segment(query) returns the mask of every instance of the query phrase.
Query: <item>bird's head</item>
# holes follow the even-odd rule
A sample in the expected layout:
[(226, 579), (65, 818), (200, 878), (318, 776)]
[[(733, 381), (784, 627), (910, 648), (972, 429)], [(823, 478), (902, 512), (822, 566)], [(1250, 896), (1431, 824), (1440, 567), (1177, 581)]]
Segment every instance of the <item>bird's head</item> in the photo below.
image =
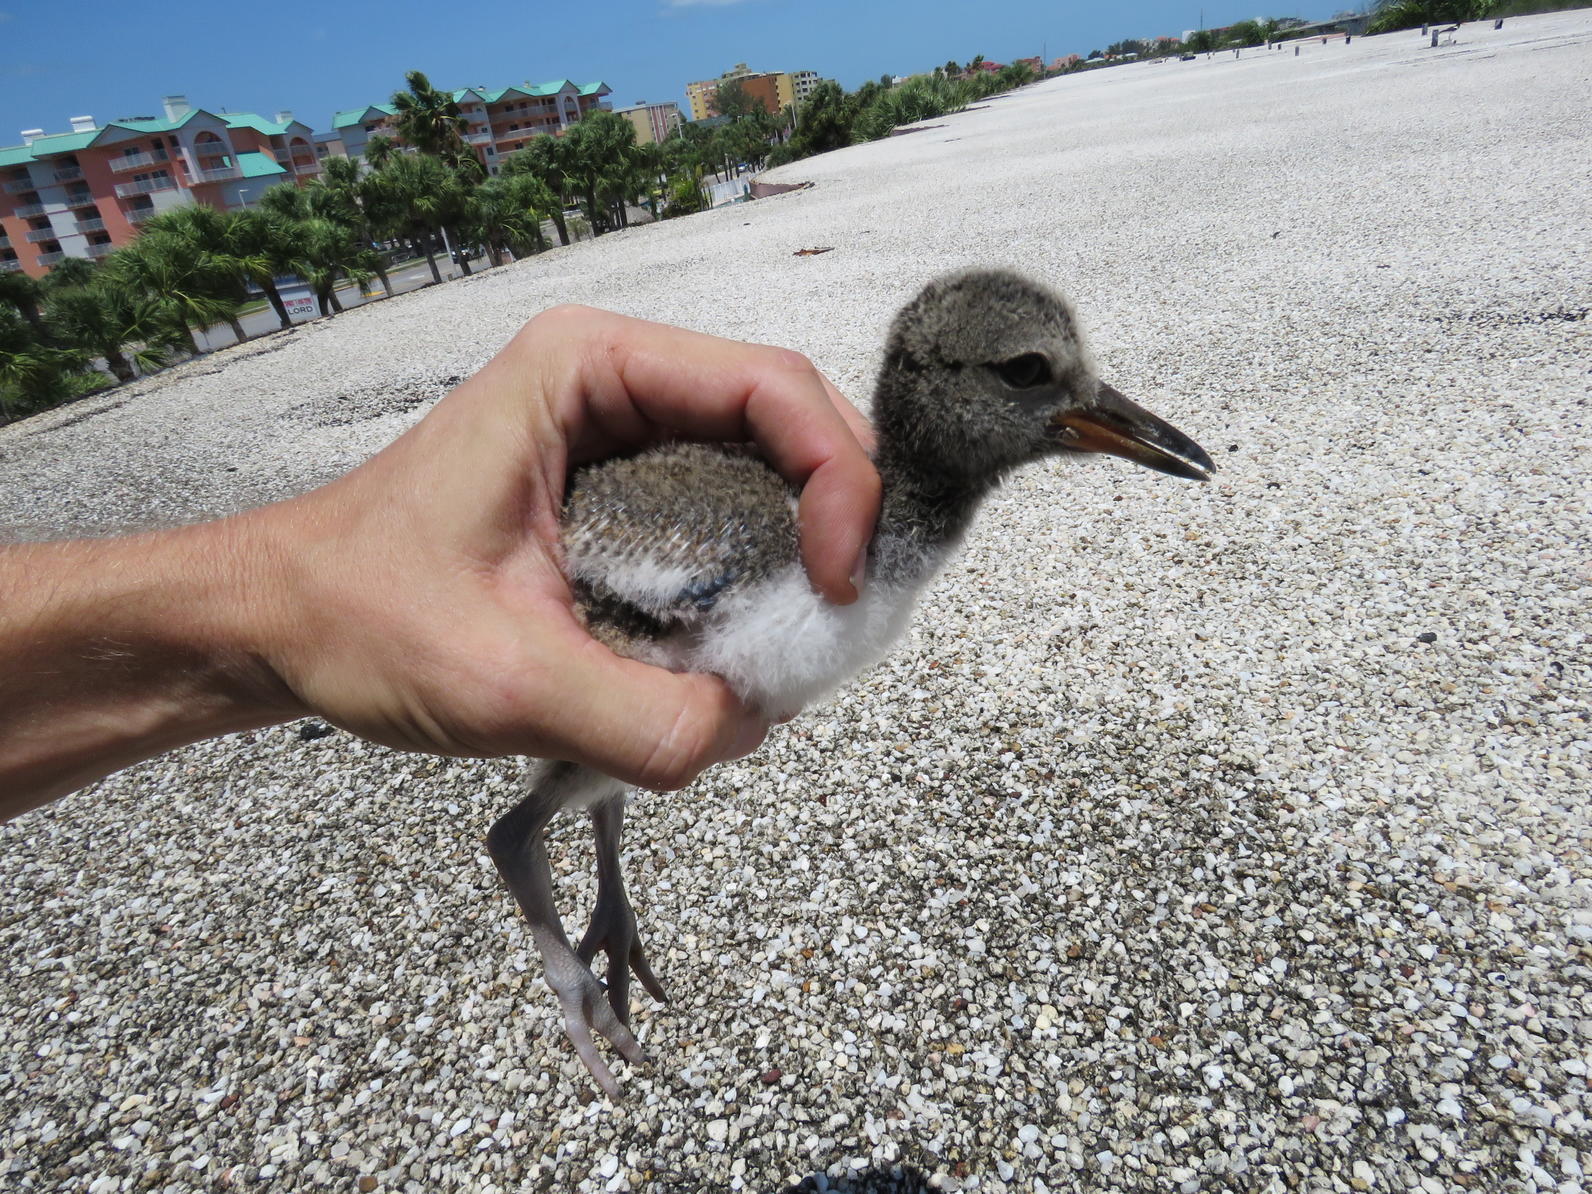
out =
[(972, 481), (991, 479), (1014, 467), (1052, 454), (1109, 453), (1179, 477), (1206, 480), (1216, 466), (1195, 442), (1098, 379), (1069, 303), (1057, 293), (1008, 270), (970, 270), (933, 281), (898, 314), (890, 334), (873, 413), (883, 444), (920, 468)]

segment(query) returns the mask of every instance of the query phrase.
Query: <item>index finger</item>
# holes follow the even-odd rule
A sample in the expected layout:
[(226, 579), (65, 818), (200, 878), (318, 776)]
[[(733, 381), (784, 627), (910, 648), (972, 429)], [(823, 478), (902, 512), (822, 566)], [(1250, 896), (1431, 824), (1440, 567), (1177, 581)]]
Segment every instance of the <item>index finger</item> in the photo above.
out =
[(774, 468), (800, 491), (798, 510), (802, 561), (816, 588), (833, 603), (847, 604), (859, 596), (860, 566), (880, 511), (880, 479), (864, 444), (873, 440), (866, 421), (803, 355), (790, 350), (747, 344), (603, 312), (585, 312), (581, 334), (588, 340), (576, 393), (584, 400), (564, 414), (573, 460), (609, 452), (614, 442), (645, 443), (663, 429), (699, 439), (756, 442)]

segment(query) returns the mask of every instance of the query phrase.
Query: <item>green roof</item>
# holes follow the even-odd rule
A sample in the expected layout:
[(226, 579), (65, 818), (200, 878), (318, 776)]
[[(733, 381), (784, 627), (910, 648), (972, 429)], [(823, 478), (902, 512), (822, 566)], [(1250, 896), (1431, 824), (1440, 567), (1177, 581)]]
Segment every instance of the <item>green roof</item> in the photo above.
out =
[(457, 90), (452, 93), (453, 102), (460, 102), (467, 95), (475, 95), (484, 102), (489, 104), (497, 102), (502, 96), (511, 91), (517, 92), (521, 94), (531, 94), (517, 87), (496, 88), (498, 89), (470, 88)]
[(0, 148), (0, 167), (20, 165), (45, 156), (73, 151), (84, 148), (91, 144), (101, 130), (95, 129), (87, 132), (58, 134), (35, 137), (32, 144)]
[(388, 116), (396, 115), (396, 108), (387, 104), (370, 105), (357, 109), (352, 109), (340, 111), (334, 114), (332, 124), (333, 128), (345, 128), (362, 123), (369, 112), (376, 111)]
[(222, 117), (229, 129), (242, 128), (249, 128), (266, 135), (284, 135), (292, 125), (301, 122), (293, 121), (269, 121), (253, 113), (226, 113)]
[[(303, 125), (300, 121), (268, 121), (253, 113), (230, 113), (218, 116), (203, 109), (193, 108), (174, 121), (161, 118), (127, 118), (108, 122), (105, 126), (84, 132), (53, 134), (35, 137), (31, 145), (0, 147), (0, 168), (24, 164), (37, 159), (90, 147), (106, 131), (113, 128), (146, 134), (170, 132), (181, 128), (198, 115), (222, 120), (228, 128), (251, 128), (267, 135), (284, 135), (293, 125)], [(345, 124), (356, 123), (368, 108), (349, 113), (338, 113), (339, 117), (352, 116)], [(261, 170), (262, 175), (282, 172), (279, 168), (275, 170)], [(395, 110), (384, 106), (377, 106), (390, 114)], [(242, 158), (255, 155), (240, 155), (240, 164)]]
[(236, 155), (237, 163), (243, 178), (258, 178), (286, 174), (286, 169), (267, 155), (259, 152), (249, 152)]
[(191, 108), (176, 120), (161, 118), (134, 118), (120, 119), (108, 122), (105, 128), (117, 127), (143, 133), (160, 133), (174, 131), (182, 127), (195, 117), (200, 115), (213, 116), (213, 114), (199, 108)]
[(610, 90), (605, 83), (599, 81), (576, 86), (578, 94), (585, 96), (592, 95), (604, 90)]

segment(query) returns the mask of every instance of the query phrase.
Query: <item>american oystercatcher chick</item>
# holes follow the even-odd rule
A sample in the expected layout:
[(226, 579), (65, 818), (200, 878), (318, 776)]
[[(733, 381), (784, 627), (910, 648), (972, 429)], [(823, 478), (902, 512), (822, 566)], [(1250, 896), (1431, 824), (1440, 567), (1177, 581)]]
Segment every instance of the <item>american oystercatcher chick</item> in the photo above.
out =
[[(799, 560), (794, 493), (783, 479), (747, 450), (685, 443), (585, 468), (574, 476), (563, 519), (566, 572), (590, 632), (620, 653), (669, 668), (715, 673), (773, 717), (792, 714), (882, 657), (904, 628), (918, 595), (956, 549), (979, 505), (1007, 472), (1055, 456), (1108, 452), (1178, 477), (1205, 480), (1215, 467), (1196, 443), (1098, 379), (1066, 299), (1012, 272), (979, 270), (935, 280), (899, 313), (891, 330), (873, 407), (883, 502), (860, 599), (848, 607), (831, 606), (812, 591)], [(590, 768), (563, 762), (536, 762), (527, 771), (528, 795), (488, 833), (489, 852), (529, 922), (570, 1038), (586, 1067), (610, 1096), (619, 1088), (593, 1042), (594, 1029), (632, 1062), (643, 1056), (628, 1026), (630, 973), (659, 1001), (665, 994), (646, 961), (621, 875), (619, 851), (627, 786)], [(596, 830), (598, 893), (591, 926), (578, 946), (570, 946), (555, 907), (542, 830), (560, 809), (589, 809)], [(588, 965), (599, 950), (608, 954), (606, 992)]]

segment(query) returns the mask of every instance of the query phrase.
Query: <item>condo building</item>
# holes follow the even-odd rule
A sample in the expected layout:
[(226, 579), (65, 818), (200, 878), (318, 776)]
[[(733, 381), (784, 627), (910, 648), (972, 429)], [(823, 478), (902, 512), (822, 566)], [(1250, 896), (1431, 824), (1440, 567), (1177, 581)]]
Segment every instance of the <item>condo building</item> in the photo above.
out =
[[(603, 82), (576, 84), (564, 79), (538, 84), (527, 83), (495, 89), (478, 87), (455, 90), (451, 94), (468, 123), (464, 139), (490, 175), (499, 173), (499, 159), (521, 148), (536, 134), (560, 135), (592, 110), (612, 110), (606, 99), (612, 90)], [(396, 109), (388, 103), (341, 111), (333, 116), (333, 128), (347, 157), (362, 158), (370, 137), (378, 134), (396, 139)]]
[[(90, 116), (72, 117), (69, 132), (48, 134), (41, 129), (24, 130), (21, 145), (0, 148), (0, 272), (22, 271), (37, 278), (68, 256), (98, 260), (133, 239), (141, 225), (160, 212), (193, 202), (224, 210), (252, 205), (271, 186), (316, 177), (326, 156), (362, 157), (370, 136), (380, 133), (395, 137), (395, 109), (385, 104), (336, 113), (332, 132), (319, 134), (284, 110), (270, 119), (251, 113), (214, 112), (191, 106), (183, 95), (166, 96), (161, 114), (126, 117), (101, 126)], [(491, 175), (499, 173), (499, 160), (542, 132), (558, 136), (592, 110), (609, 110), (607, 84), (558, 81), (494, 89), (472, 88), (452, 92), (469, 124), (465, 139)]]
[(272, 184), (313, 176), (320, 170), (310, 127), (281, 111), (271, 121), (251, 113), (216, 113), (191, 107), (182, 95), (165, 97), (162, 116), (133, 116), (98, 126), (91, 116), (72, 117), (70, 132), (51, 135), (40, 129), (25, 130), (22, 145), (0, 148), (0, 272), (22, 271), (37, 277), (68, 256), (98, 260), (133, 238), (141, 225), (160, 212), (194, 201), (222, 209), (247, 206)]

